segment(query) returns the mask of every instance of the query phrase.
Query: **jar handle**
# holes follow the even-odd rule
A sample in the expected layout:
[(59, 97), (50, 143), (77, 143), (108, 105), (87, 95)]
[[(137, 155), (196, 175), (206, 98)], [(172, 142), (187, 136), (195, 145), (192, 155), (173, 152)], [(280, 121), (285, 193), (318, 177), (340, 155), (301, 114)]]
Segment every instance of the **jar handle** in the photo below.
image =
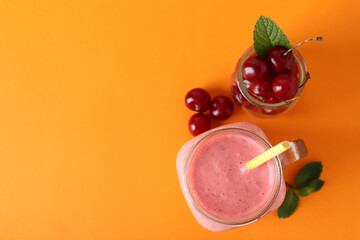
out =
[(291, 142), (290, 143), (290, 149), (285, 152), (286, 157), (281, 158), (281, 160), (282, 168), (283, 168), (289, 164), (298, 160), (299, 159), (304, 157), (307, 156), (308, 152), (304, 142), (302, 139), (298, 139)]

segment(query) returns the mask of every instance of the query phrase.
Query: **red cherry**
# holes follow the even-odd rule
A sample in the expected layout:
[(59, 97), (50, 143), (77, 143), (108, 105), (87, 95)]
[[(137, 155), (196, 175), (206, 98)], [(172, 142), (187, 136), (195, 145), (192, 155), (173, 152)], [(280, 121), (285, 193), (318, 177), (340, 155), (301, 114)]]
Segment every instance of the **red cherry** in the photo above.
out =
[(271, 96), (272, 94), (272, 84), (270, 80), (266, 79), (267, 80), (259, 80), (253, 81), (249, 90), (253, 93), (259, 97), (263, 97), (265, 99)]
[(264, 59), (258, 56), (254, 56), (256, 57), (251, 57), (244, 62), (242, 71), (243, 77), (243, 79), (249, 80), (250, 81), (262, 79), (266, 78), (269, 74), (270, 72), (270, 68), (268, 62)]
[(267, 100), (265, 102), (270, 104), (273, 103), (277, 103), (282, 102), (274, 96), (271, 97)]
[(274, 96), (272, 96), (265, 101), (265, 102), (269, 104), (272, 104), (282, 102)]
[(190, 133), (195, 136), (200, 134), (210, 129), (210, 119), (207, 115), (200, 113), (196, 113), (189, 119), (188, 126)]
[(232, 115), (234, 108), (234, 106), (232, 102), (228, 97), (222, 95), (218, 95), (220, 96), (217, 96), (213, 99), (212, 104), (210, 108), (210, 115), (213, 119), (218, 120), (224, 120), (228, 118)]
[(244, 78), (243, 83), (245, 87), (245, 88), (249, 89), (251, 87), (252, 81), (245, 79)]
[(273, 81), (272, 86), (273, 91), (275, 96), (280, 100), (287, 100), (293, 98), (297, 93), (298, 89), (298, 85), (296, 79), (293, 75), (294, 74), (285, 73), (281, 73), (277, 75), (276, 75)]
[(205, 90), (200, 88), (196, 88), (191, 90), (186, 94), (185, 101), (185, 103), (188, 108), (194, 111), (200, 112), (204, 112), (208, 110), (210, 107), (211, 103), (211, 99), (209, 93)]
[(277, 46), (278, 47), (273, 47), (269, 52), (267, 56), (267, 59), (272, 69), (275, 73), (287, 72), (291, 70), (295, 63), (295, 58), (294, 56), (290, 51), (285, 57), (283, 56), (287, 49), (283, 47)]
[[(275, 108), (271, 107), (264, 107), (261, 112), (267, 115), (275, 115), (280, 113), (286, 110), (288, 108), (286, 107)], [(281, 102), (280, 100), (275, 97), (275, 95), (273, 95), (264, 102), (268, 104), (273, 104)]]
[(280, 113), (285, 111), (287, 108), (285, 107), (283, 107), (278, 109), (264, 108), (262, 109), (262, 113), (266, 114), (267, 115), (276, 115)]

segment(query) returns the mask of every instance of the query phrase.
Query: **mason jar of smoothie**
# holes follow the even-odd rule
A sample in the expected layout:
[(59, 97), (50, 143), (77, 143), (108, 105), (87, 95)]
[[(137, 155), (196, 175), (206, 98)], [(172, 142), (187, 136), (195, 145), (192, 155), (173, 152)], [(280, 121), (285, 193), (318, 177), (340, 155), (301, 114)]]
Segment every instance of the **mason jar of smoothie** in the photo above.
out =
[(257, 126), (248, 122), (239, 122), (216, 128), (197, 136), (183, 145), (178, 154), (176, 165), (181, 188), (191, 212), (200, 224), (207, 229), (213, 231), (223, 231), (243, 226), (254, 222), (272, 212), (280, 206), (284, 199), (286, 191), (282, 170), (287, 164), (305, 156), (307, 152), (303, 141), (299, 140), (292, 144), (292, 148), (286, 152), (277, 156), (254, 169), (247, 169), (246, 163), (272, 147), (263, 131)]

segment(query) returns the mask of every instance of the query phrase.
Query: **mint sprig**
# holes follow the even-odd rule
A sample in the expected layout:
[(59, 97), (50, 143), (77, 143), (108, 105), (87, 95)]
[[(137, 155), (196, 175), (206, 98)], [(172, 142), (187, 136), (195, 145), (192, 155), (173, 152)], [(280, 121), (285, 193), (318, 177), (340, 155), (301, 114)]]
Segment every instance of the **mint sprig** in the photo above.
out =
[(319, 191), (324, 185), (324, 181), (320, 180), (319, 178), (322, 171), (322, 162), (312, 162), (305, 165), (298, 173), (295, 178), (295, 186), (285, 183), (292, 189), (287, 192), (283, 203), (278, 209), (278, 214), (279, 218), (286, 218), (290, 216), (295, 211), (298, 206), (299, 196), (304, 197), (309, 195), (313, 192)]
[(255, 51), (257, 55), (262, 57), (266, 57), (271, 48), (277, 46), (281, 46), (287, 48), (285, 49), (290, 49), (291, 47), (290, 43), (287, 37), (284, 33), (274, 21), (264, 16), (259, 16), (261, 17), (257, 20), (253, 34), (254, 46)]

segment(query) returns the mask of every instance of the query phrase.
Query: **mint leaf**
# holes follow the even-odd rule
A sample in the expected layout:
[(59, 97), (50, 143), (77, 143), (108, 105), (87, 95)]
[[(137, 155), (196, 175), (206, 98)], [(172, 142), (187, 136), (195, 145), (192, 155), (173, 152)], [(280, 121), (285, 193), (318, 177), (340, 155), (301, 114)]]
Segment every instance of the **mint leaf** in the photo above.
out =
[(295, 192), (293, 190), (289, 190), (286, 194), (284, 201), (280, 207), (278, 209), (278, 217), (281, 218), (286, 218), (288, 217), (294, 212), (298, 205), (299, 199)]
[(301, 196), (307, 196), (312, 192), (316, 192), (320, 190), (324, 184), (324, 181), (317, 179), (313, 179), (309, 184), (309, 185), (305, 187), (298, 190), (298, 195)]
[(317, 180), (313, 180), (310, 184), (311, 185), (309, 185), (312, 190), (312, 192), (316, 192), (320, 190), (323, 186), (325, 182), (319, 179), (315, 179)]
[(298, 173), (295, 178), (295, 185), (297, 189), (300, 189), (305, 187), (309, 185), (312, 180), (317, 179), (319, 178), (322, 171), (322, 163), (320, 162), (312, 162), (307, 164), (298, 172)]
[(257, 55), (262, 57), (266, 57), (271, 48), (275, 46), (282, 46), (288, 49), (291, 48), (290, 42), (284, 33), (277, 25), (273, 20), (264, 16), (259, 16), (261, 17), (257, 20), (253, 34), (254, 46), (255, 51)]

